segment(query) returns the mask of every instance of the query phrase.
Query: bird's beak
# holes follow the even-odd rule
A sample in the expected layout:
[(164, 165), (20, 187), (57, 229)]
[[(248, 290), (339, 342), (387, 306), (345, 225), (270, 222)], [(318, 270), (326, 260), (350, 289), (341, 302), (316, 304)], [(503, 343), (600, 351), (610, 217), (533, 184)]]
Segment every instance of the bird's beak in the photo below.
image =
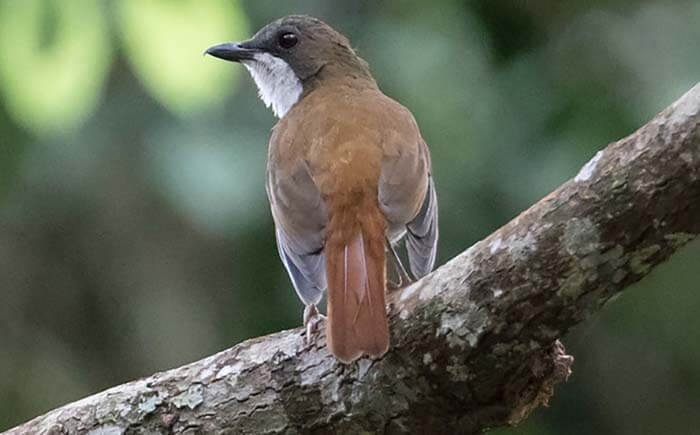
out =
[(248, 41), (240, 43), (224, 43), (213, 46), (207, 49), (204, 54), (208, 54), (221, 59), (234, 62), (239, 62), (247, 60), (253, 60), (255, 55), (259, 50), (256, 49), (247, 45)]

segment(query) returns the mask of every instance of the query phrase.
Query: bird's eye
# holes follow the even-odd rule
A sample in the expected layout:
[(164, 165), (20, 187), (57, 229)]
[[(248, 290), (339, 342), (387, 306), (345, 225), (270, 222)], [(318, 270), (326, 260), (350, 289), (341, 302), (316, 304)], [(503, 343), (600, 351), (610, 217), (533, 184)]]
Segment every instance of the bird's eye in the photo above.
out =
[(295, 46), (299, 42), (297, 37), (294, 33), (289, 32), (280, 34), (278, 38), (278, 42), (281, 47), (285, 49), (289, 49)]

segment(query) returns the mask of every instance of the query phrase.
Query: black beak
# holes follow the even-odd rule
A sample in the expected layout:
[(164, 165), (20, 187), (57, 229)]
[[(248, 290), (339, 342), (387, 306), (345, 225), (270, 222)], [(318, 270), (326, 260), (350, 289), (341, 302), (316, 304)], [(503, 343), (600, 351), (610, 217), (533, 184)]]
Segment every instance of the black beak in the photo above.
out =
[(246, 46), (246, 42), (242, 43), (225, 43), (213, 46), (207, 49), (204, 54), (208, 54), (221, 59), (234, 62), (238, 62), (246, 60), (252, 60), (254, 56), (259, 50)]

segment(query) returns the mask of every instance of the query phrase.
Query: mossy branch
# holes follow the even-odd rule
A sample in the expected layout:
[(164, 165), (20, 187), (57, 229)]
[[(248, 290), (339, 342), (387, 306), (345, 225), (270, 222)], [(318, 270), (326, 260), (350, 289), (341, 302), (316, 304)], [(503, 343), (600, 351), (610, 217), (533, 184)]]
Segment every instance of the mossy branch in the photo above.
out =
[(523, 420), (531, 410), (551, 399), (554, 385), (568, 378), (573, 358), (566, 355), (558, 339), (631, 284), (645, 277), (651, 270), (700, 233), (700, 84), (632, 135), (605, 147), (572, 179), (481, 242), (474, 245), (424, 279), (389, 297), (392, 343), (391, 351), (381, 360), (364, 359), (345, 367), (327, 353), (324, 336), (307, 345), (300, 328), (250, 340), (197, 362), (116, 387), (55, 410), (10, 430), (9, 434), (237, 433), (243, 434), (350, 433), (470, 433)]

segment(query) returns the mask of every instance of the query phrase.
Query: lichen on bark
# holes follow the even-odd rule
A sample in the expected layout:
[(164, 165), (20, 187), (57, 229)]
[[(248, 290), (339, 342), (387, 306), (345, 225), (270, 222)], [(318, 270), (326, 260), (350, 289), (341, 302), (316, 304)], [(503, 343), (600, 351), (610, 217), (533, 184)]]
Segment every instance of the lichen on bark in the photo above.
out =
[(296, 434), (317, 433), (474, 433), (495, 426), (519, 423), (535, 408), (551, 400), (555, 385), (569, 377), (573, 357), (566, 355), (559, 338), (638, 280), (700, 233), (700, 84), (636, 132), (598, 152), (576, 176), (523, 213), (422, 280), (387, 296), (393, 343), (388, 354), (379, 360), (362, 359), (348, 366), (337, 362), (326, 350), (323, 334), (308, 343), (301, 328), (247, 341), (197, 362), (119, 386), (52, 411), (11, 430), (8, 434), (41, 433), (49, 434), (260, 433)]

